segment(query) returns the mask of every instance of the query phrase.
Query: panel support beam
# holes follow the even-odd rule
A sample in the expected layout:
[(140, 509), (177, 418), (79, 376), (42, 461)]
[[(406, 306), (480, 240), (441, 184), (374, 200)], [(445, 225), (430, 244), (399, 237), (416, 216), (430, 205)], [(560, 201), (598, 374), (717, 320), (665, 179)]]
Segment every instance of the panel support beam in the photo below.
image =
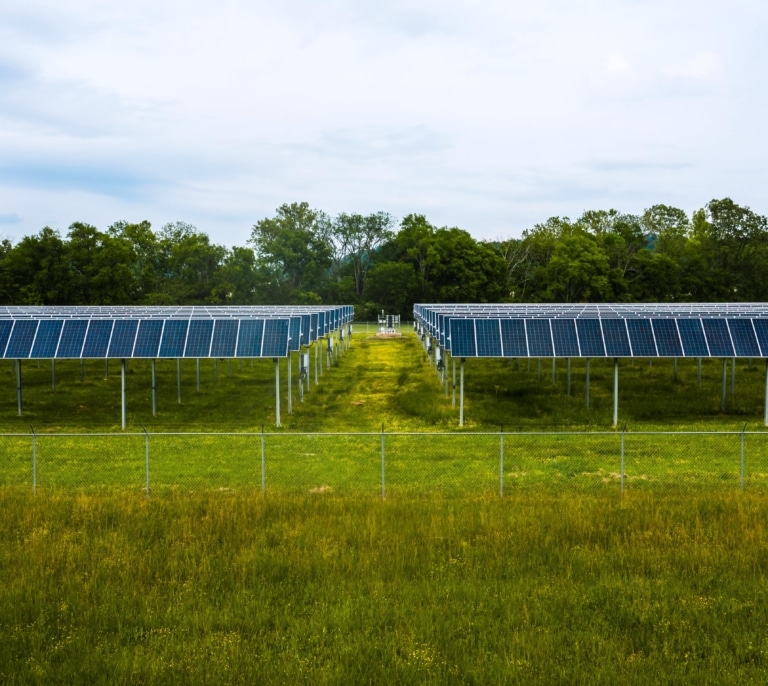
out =
[(22, 382), (21, 361), (19, 358), (16, 362), (16, 370), (17, 402), (18, 416), (22, 416)]
[(613, 415), (613, 425), (615, 428), (618, 424), (618, 402), (619, 380), (619, 369), (618, 358), (614, 358), (614, 392)]
[(766, 359), (765, 366), (766, 369), (765, 374), (765, 392), (764, 415), (764, 425), (768, 427), (768, 359)]
[(727, 359), (723, 358), (722, 363), (722, 383), (721, 406), (721, 412), (725, 412), (726, 406), (727, 379)]
[(590, 360), (588, 357), (586, 360), (586, 389), (585, 394), (586, 408), (589, 409), (590, 405)]
[(456, 407), (456, 359), (452, 357), (452, 407)]
[(571, 394), (571, 360), (570, 356), (567, 360), (567, 395), (570, 396)]
[(121, 363), (121, 424), (122, 430), (126, 430), (126, 360), (122, 358)]
[(287, 411), (289, 415), (292, 414), (292, 352), (288, 350), (287, 365)]
[(460, 363), (460, 405), (459, 422), (459, 426), (463, 426), (464, 420), (464, 372), (465, 358), (461, 358)]
[(276, 411), (275, 415), (276, 419), (276, 426), (279, 427), (281, 426), (280, 410), (280, 377), (279, 358), (273, 358), (275, 366), (275, 383), (276, 405)]
[(52, 390), (55, 391), (56, 389), (56, 360), (52, 358), (51, 362), (52, 380)]
[(181, 389), (181, 362), (180, 358), (177, 358), (177, 398), (178, 404), (182, 404)]
[(152, 411), (154, 417), (158, 413), (156, 412), (157, 406), (156, 398), (157, 394), (156, 371), (156, 360), (152, 358), (151, 363), (151, 373), (152, 407)]

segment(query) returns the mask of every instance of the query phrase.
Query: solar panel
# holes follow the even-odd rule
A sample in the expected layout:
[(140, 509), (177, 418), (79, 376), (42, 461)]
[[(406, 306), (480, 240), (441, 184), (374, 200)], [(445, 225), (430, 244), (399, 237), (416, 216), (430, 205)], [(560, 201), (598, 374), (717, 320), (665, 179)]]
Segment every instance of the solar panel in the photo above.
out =
[(184, 356), (188, 358), (193, 358), (208, 357), (210, 351), (214, 325), (214, 320), (191, 320), (188, 331)]
[(241, 320), (237, 344), (237, 357), (261, 357), (264, 324), (264, 320)]
[(292, 351), (296, 351), (300, 349), (301, 343), (301, 317), (291, 317), (289, 331), (289, 349)]
[(607, 355), (611, 357), (628, 357), (632, 355), (625, 323), (623, 319), (603, 319), (602, 324), (606, 350)]
[(602, 330), (599, 319), (576, 319), (576, 326), (579, 338), (581, 354), (586, 357), (605, 357), (605, 351)]
[(11, 330), (13, 326), (13, 321), (0, 321), (0, 350), (5, 352), (10, 336)]
[(734, 357), (734, 352), (726, 322), (724, 319), (702, 319), (702, 322), (707, 340), (711, 356), (724, 357)]
[(728, 319), (727, 323), (730, 330), (731, 336), (737, 356), (744, 357), (756, 357), (760, 356), (760, 350), (751, 320), (747, 319)]
[(107, 351), (114, 322), (111, 320), (90, 320), (82, 352), (82, 357), (87, 358), (105, 358)]
[(107, 356), (111, 358), (128, 358), (132, 356), (139, 322), (136, 320), (116, 320), (114, 326)]
[(15, 321), (8, 345), (6, 350), (5, 357), (15, 359), (28, 357), (33, 344), (34, 338), (38, 325), (38, 321), (34, 320), (18, 320)]
[(529, 354), (534, 357), (552, 357), (553, 351), (550, 323), (548, 319), (525, 319), (525, 325), (527, 334)]
[(477, 319), (475, 324), (477, 347), (477, 355), (480, 357), (502, 357), (501, 338), (499, 320), (495, 319)]
[(649, 357), (657, 357), (657, 351), (650, 321), (646, 319), (627, 319), (626, 321), (632, 352), (634, 356)]
[(753, 319), (753, 324), (761, 350), (762, 357), (768, 357), (768, 320), (764, 319)]
[(164, 322), (161, 320), (144, 320), (139, 323), (138, 332), (133, 353), (134, 357), (155, 359), (158, 355), (163, 327)]
[(704, 357), (709, 355), (709, 353), (701, 322), (699, 319), (678, 319), (677, 323), (682, 343), (684, 355), (694, 357)]
[(664, 357), (679, 357), (683, 356), (682, 347), (678, 330), (674, 319), (652, 319), (651, 322), (654, 333), (659, 356)]
[(505, 357), (527, 357), (528, 355), (525, 327), (523, 320), (515, 319), (502, 319), (500, 322), (503, 353)]
[(56, 354), (56, 358), (79, 358), (81, 354), (89, 321), (83, 320), (68, 320), (64, 322), (63, 329)]
[(455, 357), (475, 357), (477, 352), (475, 338), (475, 333), (474, 320), (468, 319), (451, 319), (449, 323), (451, 335), (451, 354)]
[(54, 357), (63, 326), (63, 321), (47, 320), (41, 320), (31, 352), (30, 357), (38, 359), (50, 359)]
[(555, 355), (563, 357), (578, 357), (580, 352), (577, 337), (575, 322), (573, 319), (552, 319), (551, 324)]
[(289, 320), (283, 319), (267, 319), (265, 322), (263, 344), (261, 353), (263, 357), (277, 357), (286, 356), (288, 351)]
[(307, 314), (303, 314), (301, 317), (301, 334), (300, 345), (305, 346), (309, 345), (311, 340), (310, 336), (311, 324), (311, 315)]
[(318, 339), (319, 313), (313, 313), (309, 316), (311, 317), (310, 336), (310, 341), (315, 341)]
[(318, 315), (317, 337), (320, 338), (324, 336), (328, 333), (327, 326), (327, 318), (325, 312), (319, 312)]
[(235, 357), (236, 346), (240, 322), (239, 320), (215, 320), (210, 355), (215, 358), (228, 358)]
[(164, 327), (158, 357), (163, 358), (181, 358), (184, 352), (189, 322), (186, 320), (166, 320)]

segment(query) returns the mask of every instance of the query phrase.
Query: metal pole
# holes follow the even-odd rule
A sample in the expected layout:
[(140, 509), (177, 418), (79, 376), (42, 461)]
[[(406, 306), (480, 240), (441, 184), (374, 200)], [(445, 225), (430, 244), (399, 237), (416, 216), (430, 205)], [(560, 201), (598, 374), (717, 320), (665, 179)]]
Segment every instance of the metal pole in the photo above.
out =
[(570, 396), (571, 394), (571, 360), (570, 356), (567, 360), (567, 395)]
[(273, 358), (275, 365), (275, 374), (276, 382), (275, 380), (276, 403), (276, 426), (279, 427), (281, 426), (280, 415), (280, 379), (279, 358)]
[(586, 408), (589, 409), (590, 403), (590, 361), (589, 357), (586, 361)]
[(151, 375), (152, 397), (152, 410), (153, 416), (156, 416), (156, 393), (157, 389), (156, 380), (156, 360), (152, 358), (151, 363)]
[(556, 381), (556, 359), (554, 356), (552, 359), (552, 385), (555, 385)]
[(262, 424), (261, 441), (261, 477), (262, 497), (266, 496), (265, 495), (265, 441), (264, 428)]
[(315, 343), (315, 365), (314, 369), (315, 379), (315, 383), (317, 386), (319, 382), (318, 380), (319, 364), (320, 366), (319, 359), (318, 350), (322, 343), (321, 344), (322, 339), (318, 338)]
[(765, 372), (765, 392), (764, 415), (764, 426), (768, 426), (768, 358), (765, 364), (766, 369)]
[(197, 392), (200, 392), (200, 358), (196, 358), (196, 388)]
[(145, 438), (145, 464), (146, 486), (146, 496), (148, 499), (150, 492), (150, 454), (149, 435), (146, 429), (142, 423), (142, 429), (144, 430)]
[(745, 471), (745, 439), (746, 423), (742, 430), (740, 440), (740, 480), (741, 490), (744, 491)]
[(125, 378), (126, 362), (124, 358), (121, 361), (121, 425), (123, 430), (127, 429), (126, 428), (126, 383)]
[(499, 493), (500, 497), (503, 497), (504, 491), (504, 438), (503, 425), (500, 432), (500, 465), (499, 480), (500, 478), (499, 486), (500, 490)]
[(181, 369), (180, 358), (177, 358), (177, 394), (178, 404), (182, 404), (181, 393)]
[(385, 500), (385, 440), (384, 427), (382, 424), (381, 441), (381, 490), (382, 500)]
[(309, 349), (306, 352), (306, 378), (307, 392), (309, 392), (311, 385), (311, 379), (310, 360)]
[(621, 454), (620, 477), (620, 490), (622, 494), (624, 490), (625, 472), (625, 435), (626, 423), (622, 429), (621, 436)]
[(51, 362), (52, 378), (52, 390), (56, 391), (56, 360), (52, 358)]
[(452, 356), (452, 407), (456, 407), (456, 360)]
[(461, 358), (460, 363), (460, 417), (459, 426), (463, 426), (464, 416), (464, 368), (465, 358)]
[(16, 360), (16, 370), (17, 392), (17, 396), (18, 416), (22, 416), (22, 389), (21, 366), (21, 360)]
[(617, 426), (618, 422), (618, 358), (614, 358), (614, 397), (613, 420), (613, 427)]
[(731, 393), (732, 399), (735, 395), (735, 391), (736, 369), (736, 358), (733, 358), (731, 365)]
[(726, 408), (726, 400), (727, 378), (727, 360), (723, 358), (722, 363), (722, 384), (721, 407), (721, 411), (724, 412)]
[(37, 477), (37, 455), (36, 434), (33, 427), (30, 424), (30, 428), (32, 433), (32, 451), (33, 465), (32, 463), (33, 471), (33, 495), (36, 495)]
[(292, 414), (292, 353), (293, 352), (289, 351), (287, 361), (287, 411), (289, 415)]

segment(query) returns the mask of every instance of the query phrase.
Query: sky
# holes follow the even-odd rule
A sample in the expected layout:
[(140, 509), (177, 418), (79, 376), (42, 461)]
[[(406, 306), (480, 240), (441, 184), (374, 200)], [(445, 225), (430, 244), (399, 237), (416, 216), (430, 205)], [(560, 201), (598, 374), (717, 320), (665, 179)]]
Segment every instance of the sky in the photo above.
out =
[(577, 217), (587, 209), (613, 209), (636, 214), (660, 202), (692, 212), (714, 198), (726, 197), (768, 215), (766, 112), (768, 87), (768, 4), (760, 0), (505, 0), (388, 0), (177, 1), (154, 0), (108, 3), (101, 0), (0, 0), (0, 236), (15, 241), (49, 226), (65, 235), (71, 223), (82, 220), (104, 230), (115, 221), (189, 222), (223, 246), (246, 245), (253, 225), (285, 203), (305, 201), (326, 213), (387, 211), (399, 219), (411, 213), (424, 214), (435, 226), (457, 226), (486, 241), (511, 238), (551, 216)]

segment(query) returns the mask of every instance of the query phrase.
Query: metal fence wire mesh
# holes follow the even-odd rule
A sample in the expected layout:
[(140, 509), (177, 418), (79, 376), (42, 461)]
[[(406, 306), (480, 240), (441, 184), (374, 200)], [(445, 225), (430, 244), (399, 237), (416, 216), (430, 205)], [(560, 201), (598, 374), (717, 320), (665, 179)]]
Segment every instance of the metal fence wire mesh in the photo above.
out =
[(119, 489), (157, 493), (164, 490), (239, 489), (272, 494), (333, 493), (341, 495), (364, 494), (381, 497), (414, 496), (437, 493), (449, 496), (476, 495), (508, 495), (524, 489), (591, 492), (611, 492), (665, 490), (755, 490), (768, 488), (768, 432), (725, 432), (459, 433), (240, 433), (12, 434), (0, 435), (0, 486), (40, 489), (112, 490)]

